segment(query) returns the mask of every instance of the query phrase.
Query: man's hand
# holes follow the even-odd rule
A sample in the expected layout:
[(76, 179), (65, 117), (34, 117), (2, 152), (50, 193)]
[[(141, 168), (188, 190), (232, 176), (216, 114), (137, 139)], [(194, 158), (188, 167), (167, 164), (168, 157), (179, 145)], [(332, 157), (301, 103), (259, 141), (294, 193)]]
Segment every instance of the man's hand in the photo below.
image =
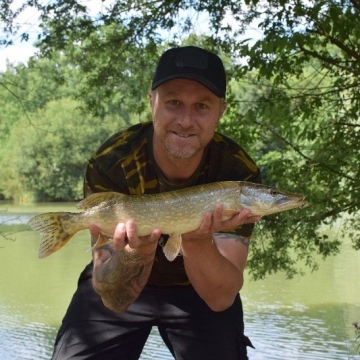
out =
[[(113, 241), (112, 246), (114, 251), (119, 251), (123, 250), (127, 245), (129, 249), (143, 249), (149, 247), (154, 247), (161, 235), (160, 230), (156, 229), (148, 236), (139, 237), (137, 233), (136, 224), (131, 219), (125, 223), (120, 223), (116, 226), (115, 231), (113, 237)], [(98, 227), (94, 224), (90, 224), (89, 229), (93, 237), (97, 238), (100, 232)]]
[[(137, 298), (144, 287), (150, 274), (155, 255), (158, 240), (161, 234), (160, 230), (156, 229), (148, 236), (139, 237), (137, 231), (135, 223), (131, 221), (117, 225), (115, 230), (112, 243), (94, 249), (93, 256), (94, 261), (93, 280), (94, 289), (98, 292), (102, 299), (105, 306), (114, 311), (121, 312), (125, 310)], [(93, 224), (88, 226), (93, 237), (99, 237), (99, 228)]]
[(193, 286), (199, 295), (208, 305), (213, 311), (220, 311), (224, 310), (230, 306), (243, 285), (243, 273), (247, 259), (248, 247), (241, 242), (239, 235), (222, 233), (221, 235), (216, 233), (236, 228), (240, 224), (254, 223), (262, 218), (258, 216), (251, 216), (251, 210), (245, 209), (227, 220), (222, 221), (223, 210), (223, 206), (220, 204), (215, 207), (214, 211), (208, 213), (204, 216), (200, 226), (197, 230), (182, 235), (182, 250), (186, 272)]
[(251, 211), (248, 209), (243, 209), (228, 220), (222, 221), (223, 208), (222, 204), (217, 204), (213, 211), (209, 212), (204, 216), (200, 227), (196, 230), (183, 235), (182, 237), (184, 241), (192, 239), (196, 240), (207, 239), (212, 236), (212, 234), (222, 231), (230, 230), (235, 228), (240, 225), (245, 224), (253, 223), (257, 222), (261, 220), (261, 216), (251, 216)]

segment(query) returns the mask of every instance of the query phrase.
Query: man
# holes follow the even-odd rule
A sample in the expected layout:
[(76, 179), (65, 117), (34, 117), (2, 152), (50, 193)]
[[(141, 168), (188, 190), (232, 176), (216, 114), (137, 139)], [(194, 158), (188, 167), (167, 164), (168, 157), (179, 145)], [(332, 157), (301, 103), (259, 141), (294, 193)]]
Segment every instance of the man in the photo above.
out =
[[(165, 343), (175, 358), (185, 360), (232, 360), (247, 359), (246, 346), (253, 346), (244, 333), (242, 306), (239, 294), (243, 284), (243, 276), (253, 224), (261, 218), (249, 215), (249, 210), (244, 210), (227, 221), (221, 221), (223, 205), (217, 204), (212, 212), (205, 215), (199, 228), (195, 231), (182, 235), (182, 254), (170, 263), (161, 251), (168, 237), (156, 228), (149, 236), (138, 237), (135, 222), (118, 223), (111, 243), (93, 251), (93, 260), (80, 276), (78, 286), (57, 336), (53, 359), (115, 359), (134, 360), (139, 358), (152, 326), (157, 326)], [(160, 58), (149, 95), (153, 121), (136, 125), (113, 136), (105, 142), (89, 161), (85, 178), (85, 196), (99, 191), (116, 191), (129, 194), (158, 193), (215, 181), (232, 180), (261, 181), (259, 169), (242, 148), (229, 139), (214, 131), (226, 108), (225, 96), (226, 81), (223, 63), (217, 55), (195, 46), (169, 49)], [(90, 224), (93, 245), (99, 235), (99, 228)]]

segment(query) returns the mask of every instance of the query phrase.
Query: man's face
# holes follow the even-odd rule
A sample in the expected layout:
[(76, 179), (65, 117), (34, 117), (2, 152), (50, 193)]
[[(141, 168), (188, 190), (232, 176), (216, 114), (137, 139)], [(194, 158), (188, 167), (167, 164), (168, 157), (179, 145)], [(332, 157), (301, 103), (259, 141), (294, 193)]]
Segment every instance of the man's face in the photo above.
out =
[(217, 125), (226, 108), (226, 103), (201, 84), (195, 81), (186, 79), (174, 79), (166, 82), (153, 91), (150, 95), (154, 128), (154, 146), (163, 146), (165, 150), (171, 157), (183, 159), (188, 159), (202, 152), (205, 146), (209, 143), (213, 136)]

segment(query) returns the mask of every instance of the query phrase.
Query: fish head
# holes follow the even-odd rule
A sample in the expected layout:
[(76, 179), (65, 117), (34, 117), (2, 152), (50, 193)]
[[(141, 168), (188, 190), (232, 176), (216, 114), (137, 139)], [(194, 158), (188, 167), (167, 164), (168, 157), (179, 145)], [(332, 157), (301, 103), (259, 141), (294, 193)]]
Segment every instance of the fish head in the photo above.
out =
[(260, 184), (243, 182), (241, 186), (240, 197), (240, 203), (243, 208), (247, 208), (251, 210), (252, 215), (258, 215), (262, 216), (297, 208), (306, 205), (305, 195), (283, 191), (276, 188)]

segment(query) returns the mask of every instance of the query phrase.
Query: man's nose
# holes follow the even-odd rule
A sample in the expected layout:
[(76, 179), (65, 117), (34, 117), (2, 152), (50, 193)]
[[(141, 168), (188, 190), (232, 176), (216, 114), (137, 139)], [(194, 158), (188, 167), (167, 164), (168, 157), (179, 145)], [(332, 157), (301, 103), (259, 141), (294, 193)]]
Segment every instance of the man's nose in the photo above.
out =
[(179, 123), (184, 127), (189, 127), (194, 124), (193, 123), (192, 117), (193, 119), (191, 108), (184, 107), (182, 112), (179, 118)]

